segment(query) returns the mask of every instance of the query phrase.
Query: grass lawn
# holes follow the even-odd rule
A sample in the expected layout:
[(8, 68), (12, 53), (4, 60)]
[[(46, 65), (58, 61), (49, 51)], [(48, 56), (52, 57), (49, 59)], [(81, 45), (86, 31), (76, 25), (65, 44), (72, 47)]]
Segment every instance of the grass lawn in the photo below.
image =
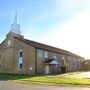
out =
[(18, 75), (4, 74), (0, 74), (0, 80), (14, 80), (16, 82), (29, 83), (34, 83), (39, 84), (37, 83), (42, 84), (42, 83), (53, 84), (62, 84), (75, 85), (90, 85), (90, 79), (84, 79), (78, 78), (80, 79), (76, 78), (67, 78), (53, 77), (45, 75), (36, 76), (22, 75)]

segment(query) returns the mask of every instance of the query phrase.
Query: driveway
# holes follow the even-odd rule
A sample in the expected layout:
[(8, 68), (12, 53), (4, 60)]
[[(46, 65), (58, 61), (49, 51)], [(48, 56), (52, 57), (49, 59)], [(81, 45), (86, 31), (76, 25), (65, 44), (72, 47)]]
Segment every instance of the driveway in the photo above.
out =
[(0, 81), (0, 90), (90, 90), (90, 87), (79, 87), (75, 86), (77, 87), (71, 86), (53, 86), (49, 85), (51, 86), (47, 85), (38, 85), (28, 84), (24, 84), (16, 83), (12, 81)]

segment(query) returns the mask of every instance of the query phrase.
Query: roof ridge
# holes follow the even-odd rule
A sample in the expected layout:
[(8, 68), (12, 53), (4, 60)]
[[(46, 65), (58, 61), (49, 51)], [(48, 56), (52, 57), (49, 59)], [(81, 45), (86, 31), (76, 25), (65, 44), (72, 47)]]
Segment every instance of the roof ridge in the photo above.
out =
[(83, 57), (80, 56), (69, 51), (62, 49), (52, 46), (41, 43), (27, 39), (18, 37), (13, 36), (15, 37), (13, 38), (19, 39), (17, 40), (23, 41), (23, 42), (33, 46), (34, 47), (41, 49), (55, 52), (67, 54), (71, 56), (75, 56), (83, 58)]

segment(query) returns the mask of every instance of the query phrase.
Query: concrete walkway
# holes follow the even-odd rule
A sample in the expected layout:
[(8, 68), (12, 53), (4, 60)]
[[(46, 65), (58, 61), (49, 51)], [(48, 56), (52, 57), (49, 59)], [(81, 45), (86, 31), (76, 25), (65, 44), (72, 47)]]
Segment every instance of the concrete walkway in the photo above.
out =
[(87, 72), (75, 72), (67, 73), (63, 74), (55, 75), (55, 77), (59, 77), (70, 78), (90, 78), (90, 72), (89, 71)]

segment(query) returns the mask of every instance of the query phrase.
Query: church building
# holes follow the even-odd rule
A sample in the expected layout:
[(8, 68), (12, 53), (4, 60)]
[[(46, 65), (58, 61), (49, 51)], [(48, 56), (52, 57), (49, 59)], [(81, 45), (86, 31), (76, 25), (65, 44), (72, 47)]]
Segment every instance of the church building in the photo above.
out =
[(26, 39), (24, 37), (21, 33), (20, 28), (20, 26), (21, 25), (17, 24), (17, 15), (16, 13), (14, 22), (11, 26), (11, 29), (9, 33), (6, 35), (6, 39), (0, 44), (0, 72), (6, 73), (21, 74), (31, 74), (29, 75), (38, 74), (54, 74), (68, 72), (77, 71), (81, 70), (81, 62), (85, 61), (84, 60), (84, 58), (80, 56), (66, 50), (65, 50), (51, 46), (47, 45), (41, 43)]

